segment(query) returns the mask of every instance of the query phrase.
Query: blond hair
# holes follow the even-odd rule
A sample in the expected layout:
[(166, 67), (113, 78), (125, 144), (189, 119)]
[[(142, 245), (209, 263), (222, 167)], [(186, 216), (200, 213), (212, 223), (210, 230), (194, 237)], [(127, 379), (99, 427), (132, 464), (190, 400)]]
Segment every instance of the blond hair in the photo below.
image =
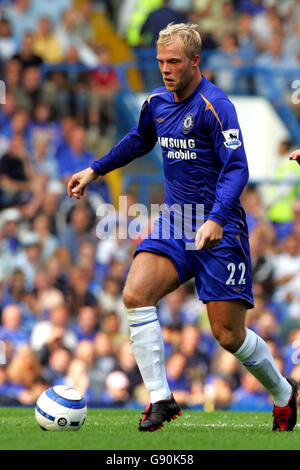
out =
[(167, 27), (160, 31), (159, 36), (156, 43), (156, 46), (164, 46), (170, 43), (176, 37), (178, 41), (179, 46), (184, 53), (191, 59), (195, 57), (196, 54), (201, 56), (202, 46), (202, 42), (201, 37), (198, 31), (198, 25), (194, 24), (189, 24), (181, 23), (177, 24), (171, 23), (167, 25)]

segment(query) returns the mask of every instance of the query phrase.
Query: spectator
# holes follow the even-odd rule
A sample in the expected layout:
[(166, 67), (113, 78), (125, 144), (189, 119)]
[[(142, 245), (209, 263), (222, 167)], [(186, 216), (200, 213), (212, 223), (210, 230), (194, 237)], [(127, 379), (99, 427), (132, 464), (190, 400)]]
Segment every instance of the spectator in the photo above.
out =
[(11, 343), (15, 352), (23, 346), (29, 343), (29, 338), (22, 329), (22, 324), (23, 318), (21, 310), (19, 306), (15, 304), (8, 304), (3, 308), (1, 317), (0, 336), (1, 341), (7, 341)]
[(86, 132), (84, 128), (80, 126), (76, 126), (76, 127), (72, 129), (72, 138), (68, 142), (67, 146), (59, 150), (57, 156), (58, 161), (59, 165), (59, 174), (61, 179), (65, 181), (69, 178), (72, 173), (79, 171), (85, 167), (85, 166), (90, 164), (94, 157), (93, 154), (86, 149)]
[(64, 193), (65, 193), (63, 184), (57, 180), (50, 180), (46, 186), (47, 190), (42, 193), (41, 198), (37, 206), (33, 208), (33, 213), (29, 213), (32, 218), (37, 212), (46, 214), (49, 219), (50, 223), (50, 232), (57, 236), (62, 232), (66, 225), (65, 220), (65, 214), (62, 209), (61, 204), (63, 197)]
[(104, 386), (103, 377), (103, 373), (99, 369), (96, 364), (96, 352), (95, 345), (94, 341), (84, 339), (79, 342), (75, 353), (75, 357), (80, 360), (85, 364), (86, 369), (86, 373), (88, 377), (89, 381), (89, 387), (90, 393), (93, 398), (93, 402), (98, 403), (98, 398), (103, 392)]
[(129, 394), (128, 390), (129, 386), (129, 380), (123, 372), (119, 371), (112, 371), (108, 376), (106, 380), (106, 390), (101, 394), (99, 398), (99, 402), (102, 406), (123, 407), (128, 403), (129, 398)]
[(37, 214), (33, 220), (32, 225), (33, 230), (39, 235), (39, 239), (42, 247), (42, 259), (45, 260), (49, 259), (54, 253), (59, 246), (57, 237), (51, 233), (50, 226), (50, 222), (49, 217), (45, 214), (41, 213)]
[(64, 264), (59, 254), (58, 249), (53, 256), (47, 260), (45, 264), (45, 271), (49, 279), (50, 285), (58, 289), (64, 295), (68, 288), (68, 272), (69, 266)]
[(42, 17), (39, 21), (38, 29), (33, 38), (33, 50), (36, 55), (42, 58), (43, 62), (49, 64), (61, 62), (63, 58), (63, 52), (60, 43), (57, 38), (53, 31), (51, 22), (48, 17)]
[(115, 355), (118, 361), (116, 368), (126, 374), (129, 381), (129, 385), (128, 390), (130, 397), (133, 399), (135, 395), (136, 388), (142, 385), (142, 378), (132, 351), (132, 349), (129, 341), (128, 340), (123, 343), (117, 351)]
[(11, 24), (13, 35), (16, 41), (20, 44), (22, 41), (24, 34), (29, 31), (34, 31), (36, 26), (35, 19), (32, 14), (32, 9), (31, 0), (15, 0), (13, 4), (6, 7), (4, 11), (5, 16)]
[(79, 266), (75, 265), (70, 268), (69, 273), (69, 285), (65, 295), (66, 300), (74, 318), (76, 318), (81, 307), (85, 305), (90, 306), (96, 306), (97, 302), (96, 298), (93, 294), (89, 289), (89, 281), (86, 277), (82, 271)]
[(253, 16), (261, 13), (265, 11), (264, 1), (262, 0), (239, 0), (238, 3), (238, 10), (242, 12), (245, 12)]
[(116, 233), (115, 237), (113, 233), (109, 237), (109, 228), (107, 231), (107, 236), (101, 239), (102, 233), (99, 234), (98, 226), (96, 230), (97, 235), (100, 239), (97, 244), (96, 256), (96, 260), (99, 267), (105, 274), (109, 267), (114, 261), (119, 262), (127, 262), (130, 257), (130, 253), (132, 248), (132, 244), (128, 238), (120, 236), (120, 225), (117, 221)]
[(263, 289), (265, 295), (270, 297), (273, 293), (274, 287), (273, 277), (274, 267), (274, 252), (276, 244), (276, 233), (272, 225), (267, 222), (261, 222), (251, 231), (250, 238), (250, 245), (252, 252), (252, 271), (253, 283), (260, 285)]
[(102, 283), (102, 279), (100, 274), (97, 269), (95, 257), (96, 245), (94, 241), (88, 240), (84, 240), (80, 245), (77, 264), (85, 275), (89, 282), (88, 287), (89, 290), (96, 298), (101, 290)]
[(245, 64), (239, 46), (236, 35), (232, 33), (228, 33), (224, 35), (220, 44), (220, 48), (213, 52), (206, 64), (206, 69), (212, 69), (215, 83), (224, 89), (226, 93), (232, 93), (234, 90), (241, 93), (246, 91), (247, 84), (247, 80), (244, 79), (245, 77), (238, 77), (237, 73), (238, 68)]
[(294, 216), (292, 204), (296, 199), (300, 191), (300, 186), (296, 183), (300, 178), (300, 167), (291, 163), (287, 158), (291, 151), (292, 147), (292, 143), (287, 139), (285, 139), (280, 142), (278, 150), (278, 160), (273, 175), (274, 180), (279, 184), (270, 188), (268, 196), (269, 201), (268, 214), (268, 218), (273, 224), (277, 232), (277, 236), (279, 240), (282, 240), (291, 230), (292, 221)]
[(285, 96), (291, 88), (291, 84), (294, 78), (291, 73), (287, 73), (288, 69), (297, 67), (297, 59), (290, 53), (285, 53), (283, 50), (282, 35), (278, 34), (274, 34), (267, 43), (267, 50), (256, 57), (255, 65), (266, 69), (266, 72), (271, 69), (274, 75), (272, 76), (272, 80), (270, 83), (270, 75), (266, 73), (262, 72), (256, 75), (255, 80), (256, 93), (265, 96), (271, 96), (272, 88), (270, 85), (276, 86), (276, 93), (281, 93)]
[(252, 24), (252, 31), (257, 45), (260, 51), (264, 51), (266, 46), (272, 39), (275, 35), (282, 36), (282, 23), (275, 2), (270, 1), (267, 5), (266, 4), (264, 9), (253, 17)]
[(89, 339), (81, 339), (77, 344), (77, 346), (75, 352), (75, 357), (83, 361), (85, 364), (88, 375), (89, 375), (89, 372), (93, 370), (95, 362), (95, 349), (94, 342)]
[(32, 145), (31, 157), (32, 163), (37, 174), (44, 175), (48, 180), (53, 180), (57, 177), (58, 169), (57, 161), (53, 157), (53, 152), (51, 149), (51, 139), (46, 135), (41, 134), (43, 133), (38, 133), (34, 138)]
[(89, 119), (93, 124), (100, 127), (102, 133), (105, 134), (111, 129), (115, 121), (115, 97), (120, 87), (119, 77), (115, 68), (111, 62), (110, 52), (108, 46), (102, 45), (97, 47), (97, 57), (100, 64), (89, 73), (90, 82), (89, 89), (89, 97), (90, 101), (89, 110)]
[(128, 333), (128, 322), (127, 318), (126, 311), (122, 298), (122, 289), (123, 285), (121, 281), (118, 277), (108, 276), (104, 279), (103, 288), (100, 292), (98, 296), (98, 302), (100, 306), (103, 313), (107, 313), (114, 312), (118, 315), (120, 323), (120, 331), (125, 334)]
[(17, 48), (17, 44), (12, 34), (11, 28), (10, 24), (8, 20), (4, 18), (3, 17), (0, 21), (0, 60), (5, 61), (9, 60), (15, 53)]
[[(45, 97), (49, 103), (55, 103), (55, 114), (57, 119), (60, 119), (62, 129), (62, 133), (64, 133), (64, 128), (70, 123), (74, 123), (74, 118), (73, 116), (76, 112), (76, 97), (74, 97), (74, 92), (71, 85), (68, 80), (67, 71), (55, 67), (49, 70), (45, 75), (44, 86)], [(66, 142), (62, 142), (64, 135), (62, 135), (58, 147)]]
[[(105, 381), (109, 373), (118, 367), (118, 361), (116, 353), (113, 348), (112, 340), (109, 334), (99, 330), (96, 335), (94, 340), (95, 350), (95, 366), (98, 372), (98, 379), (102, 378), (102, 386), (101, 391), (105, 386)], [(129, 358), (127, 355), (124, 359), (124, 361)], [(119, 359), (120, 363), (121, 361), (120, 357)]]
[(59, 346), (64, 346), (71, 350), (74, 353), (77, 343), (76, 337), (69, 324), (70, 320), (69, 313), (65, 305), (60, 305), (52, 309), (49, 313), (49, 319), (43, 320), (37, 323), (33, 329), (30, 342), (32, 349), (38, 353), (40, 353), (42, 348), (46, 348), (49, 352), (55, 349)]
[[(41, 69), (37, 66), (29, 66), (25, 68), (23, 73), (21, 85), (15, 92), (15, 96), (18, 101), (20, 107), (22, 107), (28, 110), (28, 112), (32, 113), (37, 104), (47, 99), (45, 92), (45, 88), (42, 80)], [(14, 60), (19, 64), (19, 62), (15, 58)]]
[(277, 255), (274, 260), (274, 272), (273, 277), (276, 288), (274, 295), (274, 301), (278, 304), (283, 306), (287, 301), (297, 294), (297, 286), (299, 278), (300, 260), (298, 243), (294, 235), (290, 235), (282, 242), (282, 252)]
[(179, 347), (180, 352), (186, 357), (185, 373), (185, 377), (188, 379), (190, 384), (196, 379), (201, 380), (207, 375), (210, 367), (211, 357), (200, 350), (199, 349), (199, 344), (201, 340), (201, 333), (197, 325), (185, 325), (182, 330), (181, 339)]
[(20, 238), (23, 248), (19, 254), (15, 257), (13, 265), (14, 269), (20, 269), (24, 273), (25, 277), (25, 284), (27, 289), (32, 289), (34, 285), (34, 281), (37, 270), (41, 268), (43, 264), (42, 253), (42, 248), (41, 241), (39, 235), (35, 232), (32, 231), (22, 234), (21, 239)]
[(159, 312), (160, 320), (162, 325), (175, 326), (181, 329), (183, 325), (183, 306), (185, 298), (185, 290), (182, 286), (166, 296), (162, 302), (160, 302), (159, 308)]
[(51, 278), (44, 266), (41, 269), (37, 270), (34, 281), (34, 292), (36, 293), (35, 306), (36, 315), (41, 319), (46, 318), (49, 312), (56, 307), (62, 305), (64, 302), (64, 297), (62, 292), (56, 287), (51, 283)]
[(253, 410), (258, 411), (269, 411), (273, 409), (273, 405), (265, 391), (255, 377), (248, 372), (246, 372), (242, 377), (241, 385), (234, 393), (232, 399), (232, 404), (230, 407), (231, 410), (236, 411), (242, 411), (247, 409), (249, 411)]
[(226, 0), (219, 3), (220, 11), (215, 15), (213, 19), (214, 29), (214, 34), (219, 45), (223, 44), (226, 37), (230, 37), (231, 36), (236, 37), (237, 31), (238, 19), (238, 15), (236, 10), (234, 6), (234, 2), (230, 0)]
[(43, 63), (43, 59), (38, 55), (34, 53), (34, 32), (26, 32), (23, 37), (22, 43), (20, 48), (17, 53), (13, 57), (13, 59), (19, 61), (23, 70), (24, 70), (28, 67), (32, 67), (39, 66)]
[(34, 178), (34, 174), (23, 136), (18, 133), (11, 138), (9, 151), (3, 155), (0, 161), (0, 179), (1, 183), (0, 200), (0, 205), (2, 208), (14, 205), (23, 205), (31, 199), (33, 193), (41, 190), (41, 186), (45, 184), (42, 178), (38, 180)]
[[(218, 377), (224, 380), (225, 384), (223, 382), (223, 389), (225, 393), (228, 384), (231, 391), (234, 391), (240, 387), (241, 383), (241, 377), (242, 369), (239, 363), (236, 358), (226, 351), (222, 349), (218, 348), (215, 353), (211, 360), (211, 366), (209, 371), (206, 377), (206, 383), (213, 383), (213, 378)], [(224, 403), (227, 401), (222, 398), (220, 401)]]
[(17, 134), (22, 136), (24, 140), (27, 152), (31, 151), (30, 150), (29, 127), (30, 117), (28, 111), (22, 108), (17, 108), (14, 112), (6, 126), (3, 126), (2, 130), (2, 134), (0, 143), (2, 150), (2, 155), (8, 152), (12, 137)]
[(209, 377), (206, 381), (203, 388), (204, 392), (204, 411), (213, 411), (214, 409), (225, 410), (230, 408), (232, 400), (232, 391), (229, 383), (226, 377), (215, 375), (217, 376)]
[(2, 233), (2, 238), (0, 241), (0, 274), (1, 276), (5, 274), (7, 276), (12, 272), (13, 268), (13, 261), (14, 257), (18, 254), (21, 248), (19, 237), (19, 229), (20, 223), (22, 218), (21, 213), (18, 209), (14, 208), (8, 208), (2, 212), (0, 229)]
[(1, 226), (2, 238), (0, 244), (0, 252), (4, 254), (8, 254), (13, 257), (17, 254), (20, 249), (19, 231), (20, 225), (22, 221), (22, 217), (21, 212), (16, 208), (12, 207), (2, 211), (1, 217)]
[(16, 397), (19, 403), (23, 405), (34, 405), (41, 393), (49, 387), (49, 386), (39, 374), (41, 369), (36, 357), (29, 347), (23, 347), (7, 367), (7, 374), (10, 385), (10, 390), (9, 394), (11, 394), (11, 390), (15, 389)]
[(93, 220), (93, 215), (90, 209), (85, 205), (79, 205), (74, 207), (70, 215), (70, 221), (67, 226), (65, 230), (60, 234), (60, 245), (64, 247), (69, 251), (71, 258), (72, 262), (76, 262), (78, 257), (80, 246), (82, 242), (87, 240), (94, 241), (94, 237), (91, 231)]
[(150, 12), (143, 25), (140, 32), (141, 36), (141, 45), (153, 48), (155, 47), (159, 32), (167, 26), (170, 22), (179, 23), (187, 23), (187, 16), (183, 13), (173, 8), (170, 0), (162, 0), (162, 6)]
[(44, 101), (37, 104), (33, 112), (33, 116), (29, 126), (29, 130), (31, 141), (35, 142), (34, 141), (36, 137), (40, 136), (46, 138), (51, 145), (50, 150), (53, 156), (57, 147), (61, 141), (62, 136), (60, 123), (56, 119), (55, 121), (54, 113), (51, 106), (48, 102)]
[(97, 335), (99, 329), (98, 316), (95, 307), (88, 305), (84, 305), (80, 308), (79, 308), (77, 320), (74, 328), (74, 332), (77, 338), (77, 342), (85, 340), (94, 341)]
[(96, 55), (92, 49), (88, 46), (80, 35), (77, 28), (77, 21), (78, 16), (75, 8), (70, 8), (64, 12), (63, 16), (62, 21), (55, 30), (55, 34), (60, 43), (64, 54), (68, 51), (71, 46), (75, 46), (78, 51), (79, 55), (79, 59), (85, 66), (94, 67), (97, 63), (97, 59)]
[(6, 275), (7, 282), (4, 287), (2, 297), (2, 306), (9, 304), (21, 304), (23, 296), (26, 291), (25, 284), (25, 278), (24, 274), (20, 269), (12, 270), (12, 273), (8, 276)]
[(89, 0), (85, 0), (81, 2), (80, 7), (76, 10), (77, 16), (77, 20), (76, 29), (78, 34), (81, 38), (91, 49), (96, 49), (97, 41), (94, 29), (93, 22), (94, 8), (93, 1)]
[(113, 349), (115, 350), (119, 348), (123, 343), (123, 342), (128, 340), (128, 334), (121, 333), (120, 326), (120, 320), (118, 316), (115, 312), (110, 312), (103, 315), (100, 320), (100, 330), (109, 335), (112, 341)]
[(290, 34), (286, 35), (283, 39), (283, 49), (284, 53), (288, 54), (292, 54), (293, 56), (297, 58), (297, 59), (299, 63), (300, 57), (300, 45), (299, 47), (300, 39), (300, 18), (296, 18), (293, 25), (293, 29), (292, 34)]
[[(58, 347), (50, 352), (49, 356), (45, 360), (46, 364), (43, 370), (42, 374), (45, 380), (50, 384), (57, 382), (66, 375), (69, 365), (72, 359), (72, 353), (67, 348), (63, 347)], [(44, 361), (40, 359), (42, 363)]]
[(65, 375), (57, 380), (53, 385), (66, 385), (75, 388), (86, 400), (88, 405), (95, 401), (90, 389), (90, 381), (87, 372), (87, 368), (84, 362), (77, 358), (73, 358), (70, 362)]
[(70, 8), (72, 4), (71, 0), (31, 0), (32, 6), (32, 14), (35, 21), (36, 22), (45, 17), (49, 18), (54, 27), (58, 26), (61, 22), (62, 16), (65, 11)]
[(174, 352), (167, 361), (166, 366), (166, 371), (168, 383), (169, 383), (175, 398), (177, 402), (184, 406), (187, 402), (190, 390), (190, 387), (184, 373), (187, 361), (185, 356), (179, 352)]
[[(16, 99), (15, 98), (13, 94), (7, 91), (5, 103), (2, 105), (0, 105), (0, 129), (2, 129), (10, 125), (12, 117), (16, 109), (17, 105)], [(0, 151), (2, 154), (1, 150), (1, 146)]]
[(9, 380), (14, 384), (24, 386), (22, 387), (27, 388), (32, 385), (39, 375), (41, 371), (41, 367), (34, 352), (30, 348), (28, 345), (23, 345), (12, 359), (7, 368), (7, 372)]
[(244, 209), (246, 213), (247, 225), (248, 225), (249, 233), (258, 225), (260, 221), (264, 219), (265, 209), (263, 201), (260, 193), (258, 189), (255, 185), (248, 185), (243, 193), (242, 197), (242, 201)]

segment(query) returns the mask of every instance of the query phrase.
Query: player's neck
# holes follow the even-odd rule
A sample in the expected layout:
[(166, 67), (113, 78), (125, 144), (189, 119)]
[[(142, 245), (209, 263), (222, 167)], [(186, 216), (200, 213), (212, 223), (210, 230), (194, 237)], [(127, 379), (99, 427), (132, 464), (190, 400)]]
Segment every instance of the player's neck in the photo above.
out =
[(174, 92), (174, 97), (175, 101), (180, 101), (184, 100), (190, 96), (193, 93), (200, 83), (202, 79), (202, 75), (200, 71), (199, 70), (199, 74), (196, 75), (194, 79), (190, 82), (186, 88), (182, 90)]

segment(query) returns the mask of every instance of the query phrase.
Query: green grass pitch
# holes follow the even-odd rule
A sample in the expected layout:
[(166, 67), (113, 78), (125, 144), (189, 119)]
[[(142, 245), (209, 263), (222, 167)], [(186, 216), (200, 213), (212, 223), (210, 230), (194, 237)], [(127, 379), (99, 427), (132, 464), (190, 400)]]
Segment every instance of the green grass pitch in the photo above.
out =
[(271, 431), (272, 419), (271, 413), (246, 413), (219, 411), (209, 413), (205, 412), (184, 410), (182, 416), (170, 423), (166, 423), (163, 429), (150, 433), (140, 433), (137, 428), (137, 423), (142, 415), (140, 410), (89, 409), (86, 422), (80, 430), (75, 432), (60, 431), (56, 432), (46, 432), (41, 430), (35, 421), (34, 408), (21, 408), (1, 407), (0, 412), (0, 450), (145, 450), (149, 449), (154, 450), (300, 450), (300, 428), (298, 424), (293, 432), (285, 433), (275, 433)]

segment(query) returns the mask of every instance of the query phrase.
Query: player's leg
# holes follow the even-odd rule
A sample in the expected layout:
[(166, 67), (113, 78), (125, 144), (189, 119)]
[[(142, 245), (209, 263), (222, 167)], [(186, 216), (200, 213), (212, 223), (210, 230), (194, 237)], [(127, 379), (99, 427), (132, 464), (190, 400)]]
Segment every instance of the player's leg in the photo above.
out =
[(179, 283), (177, 271), (171, 260), (166, 257), (148, 252), (140, 252), (134, 259), (126, 281), (123, 293), (123, 300), (127, 308), (132, 349), (145, 385), (150, 395), (150, 404), (139, 427), (140, 431), (151, 431), (159, 428), (163, 425), (163, 421), (168, 420), (180, 413), (180, 409), (173, 398), (167, 380), (165, 367), (164, 344), (156, 310), (156, 304), (164, 296), (178, 287)]
[(287, 380), (280, 372), (277, 366), (266, 342), (253, 331), (245, 327), (246, 304), (240, 301), (210, 301), (207, 306), (208, 314), (213, 334), (222, 347), (234, 354), (243, 364), (249, 372), (255, 376), (258, 380), (272, 396), (274, 403), (274, 425), (273, 430), (292, 430), (296, 423), (296, 408), (297, 386), (291, 379)]
[(123, 299), (125, 304), (128, 309), (132, 309), (144, 307), (151, 305), (156, 305), (159, 300), (166, 295), (176, 289), (179, 285), (179, 280), (177, 271), (171, 260), (165, 256), (150, 252), (142, 251), (136, 255), (131, 265), (126, 281), (123, 292)]
[(297, 410), (295, 403), (297, 392), (296, 384), (291, 384), (281, 374), (273, 358), (266, 342), (253, 331), (245, 327), (245, 317), (247, 308), (251, 308), (253, 304), (251, 277), (251, 261), (248, 238), (242, 234), (224, 233), (223, 238), (219, 245), (212, 250), (205, 250), (198, 252), (197, 258), (199, 268), (195, 276), (197, 289), (200, 299), (207, 302), (211, 327), (214, 335), (223, 347), (234, 354), (259, 381), (271, 395), (274, 401), (274, 422), (278, 411), (281, 416), (283, 410), (285, 415), (285, 423), (281, 428), (290, 429), (294, 426)]

